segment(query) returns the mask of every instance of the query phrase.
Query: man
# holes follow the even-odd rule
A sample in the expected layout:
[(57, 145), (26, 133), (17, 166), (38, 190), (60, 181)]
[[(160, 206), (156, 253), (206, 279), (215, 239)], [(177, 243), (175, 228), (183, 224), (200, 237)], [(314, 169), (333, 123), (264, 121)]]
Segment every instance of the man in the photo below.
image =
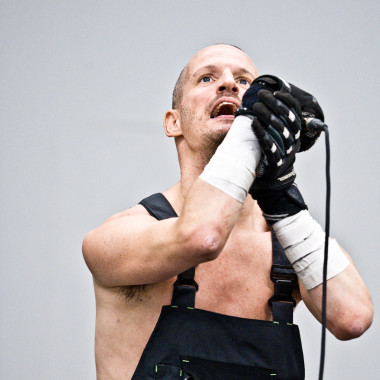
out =
[[(207, 47), (195, 54), (181, 74), (173, 95), (173, 108), (165, 113), (164, 125), (167, 136), (175, 138), (182, 178), (175, 185), (163, 193), (178, 216), (162, 220), (155, 219), (141, 204), (111, 217), (85, 237), (83, 244), (84, 258), (93, 275), (97, 307), (95, 347), (98, 379), (131, 379), (158, 319), (163, 305), (170, 305), (173, 293), (173, 286), (178, 274), (196, 266), (195, 281), (199, 286), (195, 300), (195, 308), (245, 319), (272, 321), (272, 308), (267, 302), (273, 295), (273, 283), (269, 274), (272, 263), (272, 232), (257, 203), (248, 193), (257, 180), (255, 170), (260, 158), (264, 139), (257, 140), (250, 127), (234, 125), (235, 112), (241, 105), (243, 96), (258, 75), (256, 68), (248, 56), (236, 47), (222, 44)], [(371, 325), (373, 312), (369, 292), (348, 255), (338, 247), (337, 260), (339, 268), (328, 281), (327, 328), (339, 339), (345, 340), (360, 336)], [(300, 279), (307, 268), (298, 273), (298, 285), (293, 290), (293, 296), (297, 303), (302, 299), (315, 317), (321, 321), (321, 305), (322, 285)], [(283, 230), (277, 228), (276, 233), (283, 236)], [(296, 262), (302, 262), (303, 257), (297, 257)], [(301, 212), (307, 213), (304, 207), (300, 207)], [(134, 378), (151, 378), (140, 375)], [(260, 135), (260, 125), (255, 129)]]

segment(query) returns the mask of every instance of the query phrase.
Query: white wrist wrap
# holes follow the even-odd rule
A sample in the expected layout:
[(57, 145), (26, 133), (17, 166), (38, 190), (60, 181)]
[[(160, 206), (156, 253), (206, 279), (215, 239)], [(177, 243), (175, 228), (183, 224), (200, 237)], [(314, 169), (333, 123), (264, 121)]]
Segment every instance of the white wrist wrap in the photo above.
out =
[(240, 202), (243, 203), (255, 177), (255, 169), (261, 157), (261, 150), (258, 141), (251, 128), (252, 119), (246, 116), (241, 115), (236, 117), (230, 129), (222, 143), (220, 145), (200, 176), (200, 178), (224, 192)]
[[(325, 233), (322, 228), (310, 215), (306, 209), (296, 214), (283, 219), (277, 222), (273, 225), (273, 229), (288, 259), (307, 290), (311, 289), (322, 283), (323, 277), (324, 246), (325, 242)], [(336, 240), (330, 238), (329, 246), (327, 280), (341, 272), (348, 266), (349, 261), (340, 248)]]

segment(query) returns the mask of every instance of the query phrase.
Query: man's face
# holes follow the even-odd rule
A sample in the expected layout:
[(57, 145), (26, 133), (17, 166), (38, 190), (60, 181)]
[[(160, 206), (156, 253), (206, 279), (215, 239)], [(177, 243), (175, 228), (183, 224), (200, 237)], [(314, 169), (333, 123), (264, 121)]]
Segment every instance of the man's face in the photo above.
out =
[(179, 109), (182, 132), (189, 145), (194, 147), (214, 142), (219, 144), (227, 133), (234, 119), (234, 113), (241, 103), (242, 96), (249, 87), (253, 80), (258, 76), (256, 68), (248, 56), (240, 50), (228, 45), (214, 45), (201, 50), (192, 58), (187, 67), (186, 77), (183, 89), (183, 96)]

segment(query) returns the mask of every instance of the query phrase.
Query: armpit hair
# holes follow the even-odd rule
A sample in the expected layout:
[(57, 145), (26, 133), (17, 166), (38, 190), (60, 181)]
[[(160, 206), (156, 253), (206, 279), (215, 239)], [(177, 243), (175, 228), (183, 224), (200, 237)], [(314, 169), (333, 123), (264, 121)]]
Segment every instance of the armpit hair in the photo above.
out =
[(128, 286), (124, 286), (120, 288), (121, 294), (123, 298), (127, 301), (138, 300), (142, 300), (142, 297), (145, 295), (146, 291), (146, 285), (132, 285)]

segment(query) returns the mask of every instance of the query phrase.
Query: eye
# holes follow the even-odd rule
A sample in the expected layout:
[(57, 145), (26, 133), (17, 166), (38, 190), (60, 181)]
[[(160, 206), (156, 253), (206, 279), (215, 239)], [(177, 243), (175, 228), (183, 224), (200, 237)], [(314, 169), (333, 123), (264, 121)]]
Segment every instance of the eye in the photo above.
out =
[(200, 82), (205, 82), (203, 83), (211, 82), (211, 77), (209, 76), (203, 76), (200, 80)]
[(242, 78), (238, 80), (238, 83), (244, 86), (246, 86), (250, 84), (248, 80), (244, 78)]

